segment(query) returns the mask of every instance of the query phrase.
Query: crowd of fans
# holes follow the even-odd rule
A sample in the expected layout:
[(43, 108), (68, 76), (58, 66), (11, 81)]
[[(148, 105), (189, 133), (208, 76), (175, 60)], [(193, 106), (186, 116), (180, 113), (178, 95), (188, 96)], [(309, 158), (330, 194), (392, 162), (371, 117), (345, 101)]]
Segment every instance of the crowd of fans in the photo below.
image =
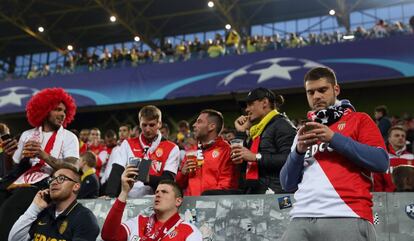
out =
[[(99, 128), (83, 129), (79, 130), (75, 129), (70, 130), (78, 136), (81, 156), (81, 170), (85, 173), (91, 173), (91, 168), (96, 176), (96, 180), (88, 181), (90, 188), (82, 188), (78, 196), (80, 198), (97, 198), (100, 196), (107, 195), (102, 185), (108, 180), (111, 168), (108, 164), (112, 151), (120, 146), (122, 142), (129, 139), (138, 137), (141, 132), (139, 125), (133, 127), (129, 124), (122, 124), (118, 129), (118, 133), (111, 129), (102, 132)], [(401, 117), (396, 115), (390, 116), (387, 115), (388, 111), (386, 106), (378, 106), (375, 110), (373, 119), (376, 121), (386, 143), (388, 148), (392, 148), (389, 138), (389, 132), (394, 129), (403, 130), (404, 134), (401, 134), (400, 142), (405, 143), (399, 152), (410, 153), (409, 157), (414, 165), (414, 157), (411, 153), (414, 153), (414, 117), (405, 112)], [(186, 151), (197, 149), (198, 142), (192, 130), (192, 126), (187, 120), (182, 120), (177, 123), (177, 129), (175, 133), (171, 133), (168, 123), (163, 123), (159, 130), (164, 138), (173, 142), (178, 145), (180, 152), (180, 162), (184, 159)], [(237, 136), (237, 130), (233, 127), (224, 127), (220, 135), (226, 142), (231, 143)], [(292, 122), (298, 130), (302, 126), (309, 120), (305, 119), (293, 119)], [(0, 123), (0, 134), (2, 135), (11, 132), (5, 124)], [(10, 168), (3, 162), (0, 171), (0, 177), (7, 174), (6, 169)], [(385, 190), (375, 189), (377, 191), (395, 191), (393, 188)]]
[(193, 59), (208, 58), (214, 58), (225, 55), (234, 54), (241, 54), (289, 48), (297, 48), (306, 46), (323, 45), (351, 41), (357, 41), (363, 39), (372, 39), (398, 35), (409, 34), (413, 32), (414, 20), (410, 20), (410, 24), (405, 24), (399, 21), (389, 24), (380, 19), (372, 29), (365, 29), (360, 26), (350, 33), (341, 33), (337, 30), (332, 33), (320, 33), (322, 34), (309, 33), (307, 37), (296, 33), (290, 33), (281, 38), (279, 34), (271, 36), (252, 36), (242, 37), (234, 30), (227, 31), (225, 35), (216, 34), (215, 38), (202, 42), (197, 37), (191, 41), (184, 41), (174, 46), (170, 40), (166, 41), (163, 46), (154, 50), (139, 51), (135, 46), (130, 49), (114, 47), (112, 52), (105, 48), (101, 54), (94, 52), (88, 52), (86, 49), (79, 52), (73, 51), (67, 53), (64, 65), (58, 64), (52, 71), (48, 63), (41, 66), (33, 65), (26, 76), (16, 76), (18, 79), (24, 77), (29, 79), (56, 74), (68, 74), (76, 72), (94, 71), (104, 69), (126, 66), (137, 66), (141, 64), (152, 63), (169, 63), (179, 61), (185, 61)]
[[(74, 99), (61, 88), (47, 88), (34, 95), (26, 106), (28, 123), (35, 128), (24, 131), (20, 137), (13, 137), (7, 125), (0, 123), (0, 178), (0, 240), (5, 240), (9, 232), (13, 240), (22, 240), (22, 237), (35, 236), (33, 229), (61, 237), (67, 228), (53, 227), (54, 231), (42, 228), (44, 220), (51, 220), (63, 218), (58, 212), (70, 218), (72, 209), (82, 213), (91, 220), (81, 224), (94, 223), (95, 218), (92, 213), (75, 202), (77, 198), (92, 199), (102, 197), (118, 197), (114, 210), (109, 213), (109, 227), (121, 221), (122, 211), (128, 198), (140, 198), (147, 195), (155, 194), (154, 209), (159, 217), (164, 216), (156, 208), (168, 191), (161, 185), (169, 183), (175, 194), (174, 214), (178, 212), (183, 196), (246, 194), (277, 194), (295, 191), (296, 204), (293, 210), (308, 209), (303, 203), (324, 195), (302, 195), (316, 191), (330, 195), (333, 186), (336, 199), (341, 200), (335, 189), (345, 189), (354, 202), (365, 202), (371, 191), (388, 192), (414, 192), (413, 164), (414, 118), (406, 114), (401, 118), (395, 116), (390, 119), (386, 105), (375, 107), (373, 120), (365, 113), (356, 111), (349, 100), (338, 100), (339, 88), (334, 71), (326, 67), (315, 67), (304, 76), (307, 99), (311, 108), (305, 120), (291, 121), (280, 109), (284, 102), (284, 97), (262, 87), (251, 90), (246, 97), (245, 115), (240, 115), (231, 127), (224, 128), (224, 117), (219, 111), (211, 109), (201, 110), (193, 124), (185, 120), (178, 121), (178, 131), (172, 135), (167, 124), (162, 124), (162, 111), (154, 105), (143, 106), (138, 113), (138, 125), (133, 128), (127, 124), (120, 125), (117, 132), (107, 129), (102, 137), (100, 128), (69, 130), (65, 128), (75, 118), (76, 108)], [(371, 202), (365, 204), (366, 214), (351, 216), (368, 223), (372, 219)], [(327, 188), (316, 187), (314, 181), (329, 176), (333, 179)], [(353, 176), (353, 182), (364, 185), (356, 189), (353, 183), (343, 182)], [(339, 210), (333, 216), (351, 218)], [(373, 174), (373, 183), (369, 180), (361, 172)], [(103, 235), (116, 236), (116, 232), (104, 231)], [(325, 210), (316, 208), (316, 215)], [(95, 231), (100, 230), (95, 222)], [(33, 222), (37, 217), (41, 222)], [(323, 166), (326, 170), (316, 169)], [(51, 200), (55, 206), (49, 206)], [(339, 222), (344, 220), (329, 220)]]

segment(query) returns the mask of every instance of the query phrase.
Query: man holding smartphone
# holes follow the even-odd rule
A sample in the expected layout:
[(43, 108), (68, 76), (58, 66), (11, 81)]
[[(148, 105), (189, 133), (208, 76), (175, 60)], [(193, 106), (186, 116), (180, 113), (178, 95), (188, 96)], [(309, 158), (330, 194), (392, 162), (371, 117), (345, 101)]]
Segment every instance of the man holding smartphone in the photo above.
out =
[(280, 173), (281, 182), (283, 189), (290, 192), (296, 191), (294, 196), (296, 201), (291, 212), (292, 220), (281, 240), (285, 241), (335, 240), (339, 241), (358, 240), (375, 241), (376, 237), (373, 225), (371, 185), (372, 185), (371, 172), (385, 172), (389, 164), (389, 160), (381, 134), (378, 128), (371, 118), (365, 113), (357, 112), (348, 100), (337, 100), (340, 90), (335, 74), (331, 69), (324, 67), (318, 67), (311, 70), (305, 75), (304, 82), (307, 98), (311, 110), (308, 114), (309, 122), (299, 129), (288, 158)]
[(11, 229), (8, 239), (10, 241), (35, 240), (74, 240), (95, 241), (99, 233), (99, 228), (96, 218), (92, 212), (77, 202), (77, 195), (80, 189), (80, 176), (77, 171), (71, 168), (62, 168), (55, 172), (48, 180), (49, 188), (44, 190), (38, 191), (31, 204), (24, 214), (18, 219)]
[(154, 192), (160, 181), (165, 179), (174, 180), (179, 164), (179, 147), (174, 143), (165, 139), (159, 130), (162, 125), (162, 112), (155, 106), (149, 105), (143, 107), (138, 114), (139, 124), (142, 132), (139, 136), (132, 138), (123, 141), (117, 153), (117, 156), (112, 165), (112, 169), (107, 182), (106, 195), (116, 197), (120, 192), (120, 178), (127, 164), (130, 159), (138, 158), (150, 160), (151, 164), (148, 170), (140, 170), (141, 173), (145, 172), (149, 172), (149, 182), (145, 183), (140, 181), (135, 182), (134, 186), (129, 193), (129, 197), (135, 198), (154, 193)]
[(13, 160), (17, 167), (22, 167), (14, 179), (0, 190), (0, 240), (6, 240), (10, 229), (19, 216), (24, 213), (39, 190), (47, 187), (47, 179), (53, 171), (68, 165), (73, 167), (78, 168), (79, 151), (79, 143), (77, 137), (71, 132), (63, 128), (73, 120), (76, 112), (76, 106), (72, 97), (61, 88), (49, 88), (41, 91), (34, 95), (29, 101), (26, 107), (27, 118), (30, 125), (35, 128), (23, 132), (19, 140), (17, 148), (13, 156)]
[(127, 201), (130, 192), (136, 182), (133, 177), (138, 175), (138, 168), (132, 166), (127, 166), (121, 177), (121, 182), (122, 190), (112, 207), (107, 217), (103, 226), (101, 235), (103, 240), (108, 241), (146, 240), (160, 240), (183, 241), (202, 241), (202, 236), (199, 230), (193, 225), (182, 220), (179, 215), (178, 210), (183, 201), (183, 193), (179, 186), (172, 180), (164, 180), (160, 181), (156, 189), (153, 204), (154, 214), (148, 217), (141, 215), (122, 222), (122, 217)]

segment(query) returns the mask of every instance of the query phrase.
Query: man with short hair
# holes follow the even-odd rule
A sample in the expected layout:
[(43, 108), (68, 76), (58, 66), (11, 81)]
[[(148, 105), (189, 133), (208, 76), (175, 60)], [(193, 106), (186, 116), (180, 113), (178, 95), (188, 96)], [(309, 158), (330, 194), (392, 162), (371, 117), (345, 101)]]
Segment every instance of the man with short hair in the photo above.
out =
[(392, 178), (393, 182), (396, 187), (395, 192), (414, 192), (414, 166), (410, 165), (401, 165), (396, 167), (395, 167), (393, 172), (392, 174)]
[(102, 191), (104, 195), (105, 194), (106, 188), (106, 181), (107, 181), (112, 170), (112, 166), (115, 160), (119, 158), (118, 155), (119, 150), (121, 145), (123, 141), (130, 138), (131, 130), (131, 126), (127, 124), (125, 124), (120, 126), (118, 131), (119, 137), (119, 139), (116, 145), (114, 146), (109, 154), (107, 163), (104, 172), (101, 176)]
[(88, 146), (87, 150), (92, 152), (96, 155), (97, 159), (96, 173), (99, 179), (100, 175), (100, 171), (102, 167), (106, 164), (106, 157), (107, 159), (106, 153), (106, 149), (105, 145), (101, 142), (101, 131), (96, 127), (95, 127), (90, 130)]
[(77, 202), (77, 195), (80, 189), (80, 177), (74, 168), (61, 168), (55, 172), (53, 176), (48, 179), (49, 189), (42, 190), (37, 192), (31, 204), (24, 214), (14, 224), (10, 232), (8, 239), (10, 241), (35, 240), (76, 240), (95, 241), (99, 233), (99, 228), (96, 218), (92, 212)]
[(388, 138), (388, 132), (391, 127), (391, 122), (389, 118), (388, 117), (388, 108), (384, 105), (380, 105), (375, 108), (374, 116), (377, 123), (379, 129), (383, 137), (383, 138), (385, 142)]
[(236, 138), (236, 130), (232, 128), (228, 128), (230, 129), (226, 129), (222, 131), (221, 135), (226, 141), (230, 143), (232, 140)]
[(115, 147), (116, 147), (118, 142), (117, 137), (117, 136), (114, 130), (110, 129), (105, 132), (104, 139), (104, 143), (105, 143), (103, 151), (102, 149), (97, 156), (97, 162), (96, 169), (98, 178), (101, 178), (102, 174), (105, 170), (107, 168), (107, 164), (109, 160), (109, 158), (114, 148)]
[[(223, 127), (224, 120), (222, 114), (216, 110), (206, 109), (201, 111), (196, 121), (193, 125), (193, 130), (194, 136), (198, 142), (197, 154), (195, 158), (190, 158), (187, 154), (182, 162), (182, 167), (176, 178), (178, 184), (185, 190), (185, 194), (189, 196), (199, 196), (208, 191), (213, 194), (228, 194), (238, 188), (239, 171), (237, 166), (232, 163), (230, 156), (231, 149), (229, 144), (219, 135)], [(188, 150), (193, 152), (196, 150)]]
[(101, 235), (103, 240), (108, 241), (146, 240), (201, 241), (202, 236), (199, 230), (193, 225), (184, 221), (180, 217), (178, 210), (183, 201), (183, 193), (179, 186), (172, 180), (162, 180), (156, 189), (153, 204), (154, 214), (149, 217), (141, 215), (121, 223), (123, 213), (125, 208), (128, 195), (134, 185), (134, 176), (138, 175), (138, 169), (129, 165), (122, 174), (122, 190), (109, 212), (102, 229)]
[(162, 135), (165, 139), (169, 139), (170, 131), (169, 127), (167, 123), (163, 123), (161, 128), (160, 131)]
[(312, 240), (334, 240), (338, 241), (359, 240), (372, 241), (376, 239), (372, 213), (371, 172), (383, 172), (388, 169), (389, 162), (384, 142), (378, 128), (367, 113), (356, 112), (348, 100), (337, 100), (340, 90), (334, 71), (326, 67), (318, 67), (312, 69), (305, 75), (304, 82), (308, 102), (311, 109), (307, 117), (312, 121), (307, 123), (299, 129), (290, 153), (280, 173), (281, 183), (284, 190), (289, 192), (296, 191), (294, 196), (296, 201), (290, 214), (292, 219), (281, 240), (285, 241)]
[(396, 187), (392, 181), (392, 177), (393, 169), (400, 165), (413, 165), (414, 161), (414, 155), (406, 150), (406, 132), (403, 126), (396, 125), (390, 128), (388, 136), (388, 143), (387, 147), (388, 153), (390, 160), (390, 165), (386, 173), (374, 173), (374, 192), (394, 192), (396, 189)]
[(180, 149), (184, 149), (184, 145), (187, 138), (190, 137), (191, 133), (190, 128), (190, 124), (185, 120), (180, 120), (178, 123), (178, 132), (176, 136), (176, 142)]
[(233, 145), (231, 157), (235, 164), (242, 164), (243, 181), (242, 186), (243, 193), (248, 194), (281, 193), (282, 189), (280, 183), (279, 172), (285, 162), (288, 155), (296, 133), (296, 129), (287, 116), (279, 111), (284, 102), (283, 95), (276, 95), (271, 90), (261, 87), (253, 90), (247, 95), (246, 100), (247, 106), (245, 110), (246, 114), (241, 116), (236, 119), (235, 123), (238, 139), (245, 139), (246, 146), (238, 145)]
[(124, 140), (120, 147), (118, 158), (113, 164), (111, 173), (107, 182), (106, 194), (113, 197), (117, 196), (120, 191), (120, 177), (130, 159), (136, 158), (149, 159), (152, 163), (149, 172), (149, 183), (145, 183), (137, 181), (129, 194), (130, 197), (141, 197), (145, 195), (152, 194), (155, 190), (159, 181), (166, 179), (174, 180), (179, 164), (179, 150), (176, 144), (163, 138), (159, 130), (162, 125), (162, 112), (155, 106), (149, 105), (143, 107), (138, 114), (139, 123), (142, 133), (137, 137)]
[(81, 181), (81, 188), (79, 192), (78, 197), (80, 199), (88, 199), (97, 198), (99, 195), (99, 188), (100, 190), (99, 180), (96, 174), (96, 170), (95, 169), (96, 165), (96, 161), (97, 159), (94, 153), (88, 151), (86, 152), (81, 154), (80, 159), (80, 168), (82, 172)]
[(124, 124), (120, 126), (118, 132), (119, 138), (118, 143), (119, 141), (119, 144), (123, 142), (123, 140), (125, 140), (129, 138), (130, 138), (131, 132), (131, 126), (128, 124)]
[(96, 155), (98, 155), (100, 151), (104, 150), (104, 146), (101, 142), (101, 131), (96, 127), (95, 127), (90, 130), (90, 132), (88, 142), (88, 150), (93, 152)]
[(87, 151), (88, 150), (88, 146), (90, 131), (89, 129), (82, 129), (79, 134), (79, 142), (80, 152), (81, 154)]
[(35, 128), (23, 132), (19, 140), (17, 149), (14, 153), (13, 158), (18, 167), (22, 167), (21, 172), (17, 173), (16, 178), (10, 181), (10, 185), (6, 185), (0, 195), (0, 240), (7, 240), (7, 236), (11, 227), (21, 214), (25, 211), (36, 194), (40, 190), (47, 187), (47, 179), (54, 170), (67, 166), (78, 168), (79, 150), (79, 143), (77, 137), (71, 132), (63, 128), (73, 120), (76, 112), (76, 106), (73, 98), (61, 88), (49, 88), (41, 91), (34, 95), (29, 101), (26, 107), (26, 111), (28, 123)]

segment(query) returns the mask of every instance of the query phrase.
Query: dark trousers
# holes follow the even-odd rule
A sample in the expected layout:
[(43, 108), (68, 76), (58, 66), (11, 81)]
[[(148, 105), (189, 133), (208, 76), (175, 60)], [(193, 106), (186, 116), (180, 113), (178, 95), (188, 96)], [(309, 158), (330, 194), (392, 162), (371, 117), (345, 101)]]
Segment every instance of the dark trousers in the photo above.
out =
[(5, 190), (0, 190), (0, 240), (8, 240), (8, 236), (10, 231), (14, 224), (21, 215), (25, 212), (32, 202), (36, 194), (40, 189), (37, 187), (20, 187), (22, 188), (17, 188), (9, 192)]

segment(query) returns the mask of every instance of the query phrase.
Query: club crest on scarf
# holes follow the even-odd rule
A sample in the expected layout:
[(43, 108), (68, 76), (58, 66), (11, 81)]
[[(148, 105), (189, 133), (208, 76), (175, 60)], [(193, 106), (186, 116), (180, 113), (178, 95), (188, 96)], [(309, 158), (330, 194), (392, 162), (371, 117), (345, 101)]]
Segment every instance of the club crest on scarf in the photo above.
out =
[(338, 100), (334, 105), (318, 111), (312, 111), (308, 112), (308, 119), (312, 121), (316, 122), (329, 126), (339, 120), (342, 116), (347, 114), (347, 113), (355, 111), (355, 109), (351, 104), (349, 100), (343, 99), (345, 100)]

